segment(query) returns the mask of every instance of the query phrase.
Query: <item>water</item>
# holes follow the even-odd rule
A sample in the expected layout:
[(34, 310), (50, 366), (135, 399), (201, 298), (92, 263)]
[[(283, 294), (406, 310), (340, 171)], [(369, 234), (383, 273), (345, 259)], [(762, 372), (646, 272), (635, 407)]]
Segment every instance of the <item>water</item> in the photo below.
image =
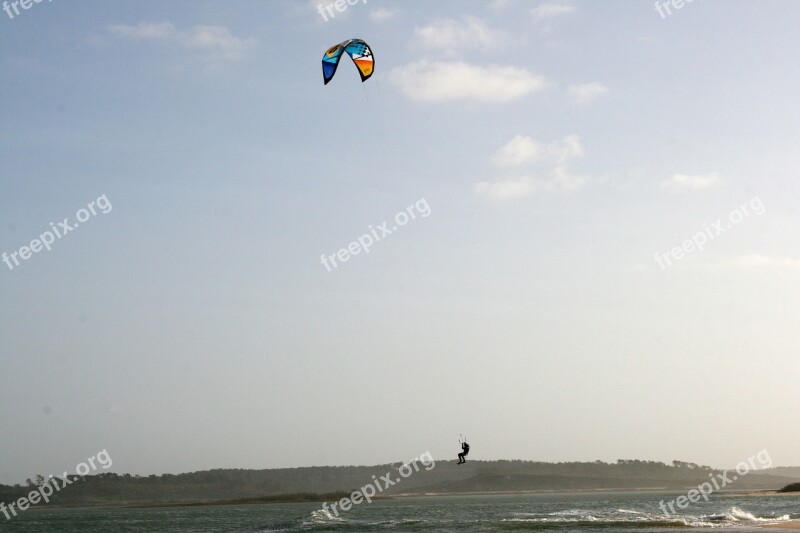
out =
[(708, 502), (693, 504), (676, 516), (667, 516), (659, 509), (659, 500), (670, 501), (680, 493), (583, 493), (459, 496), (401, 498), (363, 503), (337, 517), (322, 510), (321, 505), (308, 503), (149, 509), (88, 509), (27, 511), (7, 522), (0, 513), (0, 532), (147, 532), (152, 533), (207, 532), (255, 533), (301, 531), (309, 532), (326, 531), (344, 532), (349, 531), (406, 532), (429, 531), (456, 532), (528, 531), (536, 530), (604, 532), (645, 530), (652, 531), (696, 531), (704, 529), (754, 531), (761, 525), (800, 519), (800, 498), (788, 496), (746, 497), (716, 495)]

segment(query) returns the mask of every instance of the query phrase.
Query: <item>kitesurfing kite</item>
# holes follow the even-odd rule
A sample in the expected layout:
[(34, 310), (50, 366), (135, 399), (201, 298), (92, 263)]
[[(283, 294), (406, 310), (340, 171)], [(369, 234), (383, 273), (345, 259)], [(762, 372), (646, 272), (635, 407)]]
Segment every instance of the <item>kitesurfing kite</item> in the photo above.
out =
[(335, 74), (341, 58), (344, 52), (347, 52), (355, 64), (363, 82), (372, 76), (374, 68), (374, 58), (371, 49), (367, 43), (360, 39), (351, 39), (333, 46), (324, 53), (322, 60), (322, 65), (324, 82), (327, 86)]

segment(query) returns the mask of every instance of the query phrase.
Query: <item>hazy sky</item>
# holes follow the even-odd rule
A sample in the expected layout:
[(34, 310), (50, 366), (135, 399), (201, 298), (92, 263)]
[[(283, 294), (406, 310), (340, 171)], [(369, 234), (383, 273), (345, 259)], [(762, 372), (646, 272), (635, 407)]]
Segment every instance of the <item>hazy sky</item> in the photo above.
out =
[[(325, 21), (315, 1), (97, 1), (38, 2), (12, 18), (0, 11), (0, 250), (21, 262), (0, 265), (0, 483), (17, 483), (37, 473), (60, 473), (106, 448), (117, 471), (144, 474), (227, 467), (248, 468), (389, 462), (410, 459), (429, 449), (437, 459), (456, 457), (459, 431), (470, 439), (473, 459), (584, 460), (634, 458), (731, 466), (766, 447), (776, 464), (800, 465), (800, 327), (800, 211), (799, 3), (792, 1), (696, 1), (661, 17), (651, 1), (575, 2), (362, 0)], [(347, 57), (329, 86), (322, 83), (320, 60), (327, 47), (351, 37), (363, 38), (374, 48), (376, 74), (363, 85)], [(415, 203), (431, 209), (329, 272), (319, 259), (343, 248)], [(86, 221), (38, 253), (19, 251), (34, 239), (76, 215)], [(108, 214), (81, 212), (90, 202), (111, 207)]]

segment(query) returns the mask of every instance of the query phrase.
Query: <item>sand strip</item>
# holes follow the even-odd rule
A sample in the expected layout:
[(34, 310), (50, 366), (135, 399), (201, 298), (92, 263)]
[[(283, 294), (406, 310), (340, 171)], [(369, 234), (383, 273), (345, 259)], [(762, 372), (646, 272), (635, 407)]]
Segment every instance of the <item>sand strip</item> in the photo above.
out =
[(793, 521), (788, 521), (784, 523), (778, 524), (773, 524), (762, 526), (765, 528), (777, 529), (800, 530), (800, 520), (791, 520)]

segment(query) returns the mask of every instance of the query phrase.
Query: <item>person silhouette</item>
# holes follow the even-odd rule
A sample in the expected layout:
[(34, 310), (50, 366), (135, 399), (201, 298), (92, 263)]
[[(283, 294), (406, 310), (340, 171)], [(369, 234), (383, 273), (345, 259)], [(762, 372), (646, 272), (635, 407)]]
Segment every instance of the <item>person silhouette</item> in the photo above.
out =
[(459, 459), (457, 464), (462, 464), (466, 462), (465, 458), (469, 452), (470, 448), (469, 444), (468, 444), (465, 439), (461, 444), (462, 452), (457, 455)]

